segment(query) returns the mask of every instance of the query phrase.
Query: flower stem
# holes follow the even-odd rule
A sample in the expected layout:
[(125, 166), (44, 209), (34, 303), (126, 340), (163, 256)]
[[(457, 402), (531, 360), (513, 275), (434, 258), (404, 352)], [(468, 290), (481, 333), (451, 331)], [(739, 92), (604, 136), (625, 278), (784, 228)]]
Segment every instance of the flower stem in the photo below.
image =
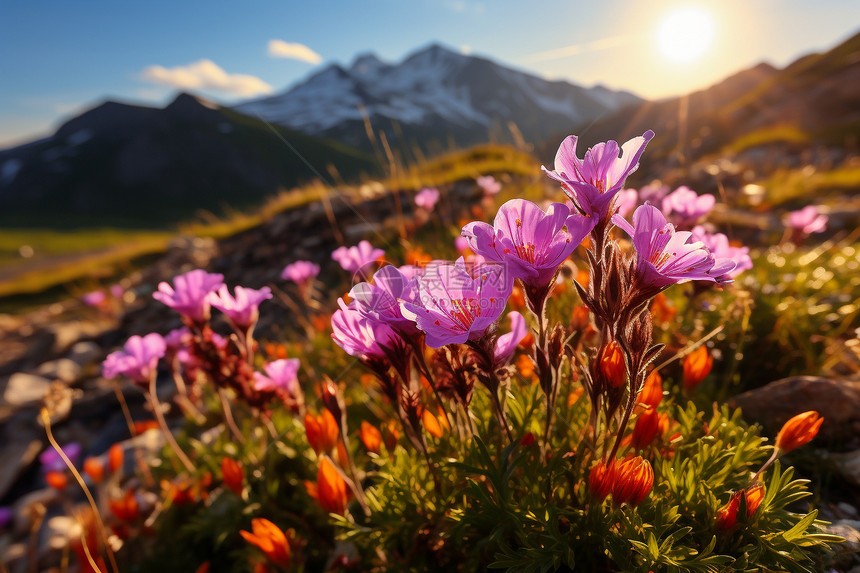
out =
[(150, 378), (149, 390), (147, 396), (163, 434), (166, 440), (188, 472), (192, 474), (195, 470), (194, 465), (182, 450), (176, 441), (165, 420), (156, 392), (156, 375), (154, 371)]

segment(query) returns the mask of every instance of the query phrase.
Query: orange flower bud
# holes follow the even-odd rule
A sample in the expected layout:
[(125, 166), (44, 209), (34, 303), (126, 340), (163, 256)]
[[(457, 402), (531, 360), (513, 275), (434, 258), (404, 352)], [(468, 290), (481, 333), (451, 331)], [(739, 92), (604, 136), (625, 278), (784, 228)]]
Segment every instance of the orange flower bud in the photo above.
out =
[(645, 381), (642, 389), (637, 398), (637, 402), (641, 405), (652, 408), (656, 408), (662, 400), (663, 395), (662, 378), (656, 370), (653, 370), (648, 376)]
[(655, 409), (649, 409), (640, 414), (633, 429), (631, 442), (634, 448), (641, 449), (650, 445), (660, 433), (660, 415)]
[(221, 462), (222, 476), (223, 482), (225, 486), (238, 496), (242, 496), (244, 476), (242, 465), (237, 461), (228, 457), (224, 457)]
[(327, 512), (343, 515), (346, 509), (348, 498), (347, 485), (333, 464), (327, 457), (323, 457), (318, 471), (316, 484), (309, 482), (305, 482), (305, 486), (309, 495), (317, 500)]
[(574, 330), (585, 331), (590, 325), (590, 312), (588, 308), (584, 306), (576, 306), (573, 311), (572, 316), (572, 326)]
[(733, 494), (727, 503), (717, 510), (716, 523), (717, 529), (726, 532), (732, 530), (737, 524), (737, 515), (740, 508), (741, 499), (743, 496), (747, 510), (747, 519), (751, 519), (759, 507), (764, 497), (765, 491), (764, 485), (760, 483), (756, 483), (751, 485), (744, 489)]
[(135, 520), (139, 514), (139, 508), (136, 496), (133, 490), (129, 488), (123, 498), (117, 499), (109, 499), (108, 502), (109, 509), (118, 520), (128, 522)]
[(382, 434), (378, 429), (366, 421), (362, 421), (359, 436), (366, 449), (370, 452), (377, 454), (381, 452)]
[(307, 438), (310, 445), (317, 453), (327, 452), (331, 450), (336, 446), (339, 434), (337, 422), (332, 414), (327, 410), (323, 410), (322, 414), (317, 416), (307, 413), (304, 419)]
[(522, 354), (517, 357), (516, 364), (517, 368), (524, 378), (529, 378), (533, 376), (535, 369), (535, 365), (532, 359), (528, 355)]
[(54, 489), (60, 491), (64, 490), (68, 484), (68, 478), (64, 471), (50, 471), (45, 474), (45, 479), (47, 484)]
[(614, 479), (615, 468), (615, 464), (614, 460), (607, 465), (604, 460), (600, 460), (590, 471), (588, 481), (588, 488), (594, 498), (600, 501), (604, 500), (611, 492)]
[(600, 360), (600, 369), (604, 377), (612, 388), (617, 388), (623, 386), (627, 380), (627, 372), (626, 365), (623, 353), (618, 343), (614, 341), (612, 341), (603, 348)]
[(124, 459), (124, 451), (122, 445), (118, 443), (112, 445), (108, 452), (108, 466), (112, 474), (115, 473), (122, 467)]
[(658, 324), (663, 324), (672, 320), (676, 313), (676, 309), (668, 303), (668, 300), (664, 293), (658, 293), (654, 298), (651, 305), (651, 310), (653, 321)]
[(443, 431), (437, 419), (430, 411), (425, 409), (422, 414), (422, 419), (424, 426), (428, 433), (437, 438), (441, 438), (443, 435)]
[(138, 421), (134, 423), (135, 434), (138, 435), (150, 430), (155, 430), (159, 429), (158, 421), (153, 420), (146, 420), (142, 421)]
[(620, 505), (625, 503), (635, 506), (640, 504), (651, 492), (654, 478), (653, 469), (648, 461), (638, 456), (627, 458), (618, 465), (614, 474), (614, 481), (612, 485), (613, 502)]
[(683, 385), (686, 390), (692, 390), (700, 384), (710, 372), (713, 364), (713, 358), (706, 347), (702, 345), (692, 352), (684, 359), (683, 368)]
[(525, 299), (524, 294), (521, 288), (517, 284), (513, 289), (511, 296), (509, 298), (509, 303), (513, 309), (522, 309), (525, 305)]
[(384, 432), (384, 439), (386, 447), (391, 452), (395, 447), (400, 437), (399, 429), (396, 420), (390, 419), (383, 428)]
[(92, 479), (94, 483), (99, 484), (103, 481), (105, 472), (104, 464), (100, 458), (94, 457), (89, 457), (84, 461), (83, 468), (84, 472)]
[(783, 426), (777, 436), (775, 446), (780, 452), (785, 453), (804, 445), (813, 439), (817, 434), (824, 420), (816, 411), (808, 411), (797, 415), (787, 421)]
[(287, 566), (291, 556), (291, 551), (287, 535), (277, 526), (269, 520), (262, 518), (254, 518), (252, 521), (252, 529), (253, 533), (243, 530), (238, 533), (249, 543), (259, 548), (274, 565), (281, 567)]
[[(579, 269), (575, 277), (576, 282), (580, 284), (584, 289), (587, 289), (590, 281), (590, 272), (584, 269)], [(585, 244), (585, 241), (582, 243)]]

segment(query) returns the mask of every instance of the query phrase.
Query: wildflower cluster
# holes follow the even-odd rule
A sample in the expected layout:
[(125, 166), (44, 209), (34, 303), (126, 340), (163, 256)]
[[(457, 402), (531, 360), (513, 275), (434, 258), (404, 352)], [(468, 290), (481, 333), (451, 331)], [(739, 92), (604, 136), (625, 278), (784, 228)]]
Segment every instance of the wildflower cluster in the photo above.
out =
[[(179, 313), (184, 326), (169, 333), (133, 337), (102, 365), (106, 378), (124, 377), (143, 389), (167, 445), (161, 467), (140, 469), (143, 483), (114, 483), (111, 510), (128, 537), (144, 521), (160, 523), (159, 535), (182, 540), (184, 550), (170, 559), (181, 570), (217, 567), (217, 559), (238, 556), (260, 570), (416, 570), (455, 569), (679, 571), (747, 570), (752, 567), (806, 572), (834, 537), (823, 534), (815, 512), (798, 514), (793, 506), (808, 493), (777, 458), (811, 441), (823, 422), (815, 411), (789, 419), (771, 447), (724, 406), (707, 415), (691, 404), (675, 404), (682, 394), (692, 396), (711, 370), (715, 357), (700, 339), (670, 351), (658, 341), (659, 329), (675, 316), (663, 292), (686, 282), (693, 294), (725, 288), (753, 264), (746, 250), (702, 223), (715, 200), (686, 188), (625, 188), (654, 134), (649, 131), (621, 145), (611, 141), (593, 146), (579, 159), (574, 135), (563, 142), (548, 176), (560, 185), (559, 201), (540, 204), (517, 197), (502, 203), (492, 221), (463, 221), (454, 262), (417, 255), (401, 266), (385, 262), (385, 252), (366, 241), (336, 249), (331, 258), (356, 279), (321, 325), (317, 263), (294, 260), (281, 275), (294, 284), (297, 298), (272, 287), (228, 289), (222, 276), (195, 269), (160, 285), (154, 297)], [(261, 304), (274, 297), (288, 305), (308, 335), (308, 356), (275, 344), (260, 344), (254, 335)], [(159, 372), (176, 385), (172, 401), (186, 417), (179, 433), (169, 426), (157, 387)], [(425, 222), (444, 198), (438, 189), (423, 188), (414, 199)], [(488, 175), (477, 180), (484, 207), (493, 204), (504, 185)], [(213, 308), (223, 314), (229, 333), (213, 323)], [(87, 473), (95, 480), (104, 469), (91, 461)], [(98, 541), (86, 548), (98, 556)]]

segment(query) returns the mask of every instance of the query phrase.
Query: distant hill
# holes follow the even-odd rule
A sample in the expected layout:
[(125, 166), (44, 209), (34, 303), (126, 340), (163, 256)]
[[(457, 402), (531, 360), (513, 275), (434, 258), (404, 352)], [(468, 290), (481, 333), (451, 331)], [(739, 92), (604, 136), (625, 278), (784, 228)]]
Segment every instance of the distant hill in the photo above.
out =
[[(835, 145), (856, 145), (860, 139), (860, 33), (824, 53), (805, 56), (781, 70), (764, 63), (738, 73), (709, 88), (681, 97), (631, 106), (593, 122), (572, 124), (567, 131), (559, 131), (537, 149), (543, 162), (551, 161), (560, 142), (568, 134), (580, 134), (583, 147), (611, 138), (621, 142), (652, 128), (658, 136), (648, 146), (648, 158), (655, 159), (677, 158), (681, 152), (690, 160), (725, 150), (737, 150), (754, 145), (818, 142)], [(687, 119), (685, 131), (680, 120), (685, 114)]]
[[(225, 206), (236, 208), (259, 204), (264, 197), (316, 177), (305, 161), (327, 177), (327, 166), (334, 165), (341, 176), (348, 178), (378, 169), (375, 160), (366, 154), (339, 143), (272, 126), (194, 96), (182, 94), (162, 110), (108, 101), (66, 122), (51, 137), (0, 152), (0, 221), (5, 225), (57, 226), (96, 225), (145, 226), (163, 225), (186, 219), (200, 209), (218, 212)], [(281, 137), (302, 154), (300, 159)]]
[(506, 67), (485, 58), (470, 56), (433, 44), (394, 64), (385, 63), (371, 53), (360, 56), (347, 68), (333, 64), (283, 93), (242, 104), (234, 109), (308, 134), (336, 139), (352, 146), (371, 148), (365, 122), (367, 116), (374, 132), (384, 131), (387, 139), (396, 149), (411, 150), (415, 145), (427, 151), (447, 149), (450, 143), (462, 147), (494, 140), (501, 142), (514, 142), (508, 122), (515, 124), (525, 141), (534, 143), (543, 141), (561, 125), (586, 122), (643, 100), (629, 92), (613, 91), (601, 86), (586, 88), (562, 81), (550, 81)]

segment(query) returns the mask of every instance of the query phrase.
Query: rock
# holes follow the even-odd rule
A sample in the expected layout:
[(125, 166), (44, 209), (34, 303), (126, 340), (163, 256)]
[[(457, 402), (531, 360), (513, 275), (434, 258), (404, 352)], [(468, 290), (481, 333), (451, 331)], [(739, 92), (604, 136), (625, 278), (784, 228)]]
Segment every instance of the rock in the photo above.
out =
[(825, 418), (819, 434), (819, 440), (838, 443), (845, 448), (860, 448), (860, 381), (832, 379), (808, 376), (796, 376), (772, 382), (762, 387), (741, 394), (730, 399), (730, 404), (741, 408), (745, 419), (762, 424), (770, 435), (776, 435), (785, 421), (797, 414), (814, 409)]
[(84, 368), (92, 364), (101, 358), (103, 353), (98, 344), (90, 341), (82, 341), (72, 345), (67, 356), (67, 358), (75, 362), (79, 367)]
[(842, 537), (847, 541), (836, 547), (837, 553), (845, 554), (860, 553), (860, 531), (857, 530), (860, 528), (860, 521), (850, 520), (840, 520), (833, 523), (827, 527), (828, 533)]
[(852, 452), (841, 454), (831, 454), (830, 458), (834, 461), (837, 470), (847, 481), (857, 486), (860, 486), (860, 450), (856, 450)]
[(6, 442), (0, 451), (0, 498), (4, 497), (20, 476), (36, 459), (43, 448), (42, 440), (34, 438), (28, 439), (24, 437), (19, 437), (14, 440)]
[(42, 364), (37, 368), (35, 373), (41, 376), (71, 384), (80, 379), (82, 374), (82, 366), (68, 358), (61, 358), (59, 359), (50, 361)]
[(44, 377), (31, 374), (18, 372), (11, 376), (4, 392), (3, 398), (6, 403), (13, 406), (20, 406), (34, 403), (40, 401), (48, 391), (52, 381)]

